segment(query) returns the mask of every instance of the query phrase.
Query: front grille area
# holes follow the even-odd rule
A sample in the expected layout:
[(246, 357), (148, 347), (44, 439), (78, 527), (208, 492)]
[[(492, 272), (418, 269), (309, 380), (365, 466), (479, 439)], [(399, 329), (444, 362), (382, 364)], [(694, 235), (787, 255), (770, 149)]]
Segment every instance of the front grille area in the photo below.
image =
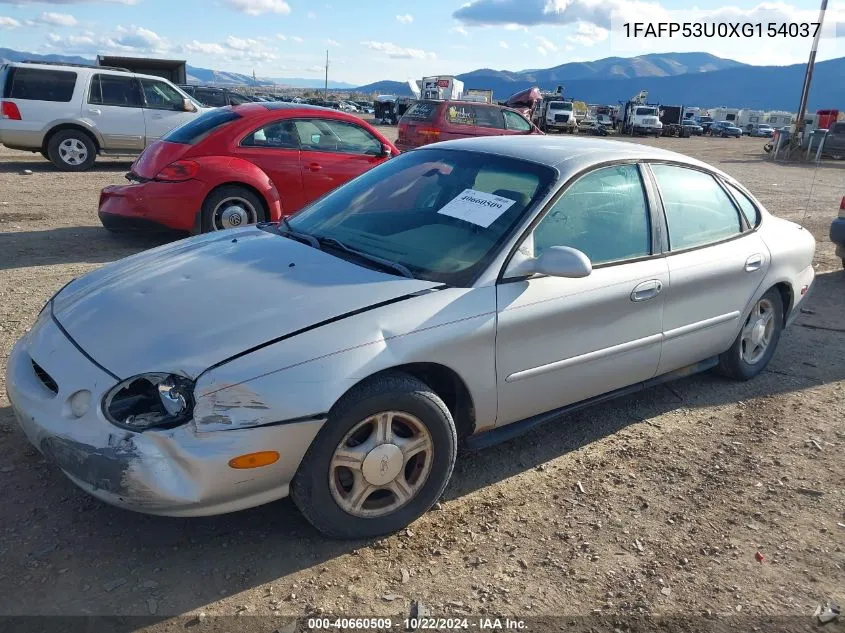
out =
[(45, 387), (55, 395), (58, 393), (58, 386), (54, 379), (39, 365), (33, 360), (31, 360), (32, 367), (37, 377)]
[(569, 114), (556, 114), (555, 117), (555, 122), (562, 123), (564, 122), (568, 122), (569, 118)]

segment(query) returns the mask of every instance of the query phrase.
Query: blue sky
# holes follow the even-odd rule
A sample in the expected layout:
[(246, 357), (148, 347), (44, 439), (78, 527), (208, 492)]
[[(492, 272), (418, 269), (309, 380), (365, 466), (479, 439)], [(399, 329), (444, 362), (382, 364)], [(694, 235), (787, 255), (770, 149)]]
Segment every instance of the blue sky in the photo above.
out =
[[(434, 74), (455, 74), (482, 67), (510, 70), (550, 67), (573, 61), (586, 61), (614, 55), (684, 51), (703, 51), (753, 64), (786, 64), (806, 61), (811, 40), (798, 38), (672, 40), (668, 38), (629, 41), (620, 34), (622, 22), (648, 19), (664, 21), (751, 22), (817, 21), (817, 0), (691, 5), (680, 0), (437, 0), (414, 2), (365, 0), (333, 1), (271, 0), (0, 0), (0, 47), (43, 53), (49, 52), (92, 56), (98, 53), (184, 58), (192, 65), (273, 77), (322, 77), (326, 49), (331, 57), (330, 78), (357, 84), (383, 79), (403, 80)], [(819, 48), (819, 59), (845, 56), (845, 0), (832, 0), (826, 19), (826, 29)]]

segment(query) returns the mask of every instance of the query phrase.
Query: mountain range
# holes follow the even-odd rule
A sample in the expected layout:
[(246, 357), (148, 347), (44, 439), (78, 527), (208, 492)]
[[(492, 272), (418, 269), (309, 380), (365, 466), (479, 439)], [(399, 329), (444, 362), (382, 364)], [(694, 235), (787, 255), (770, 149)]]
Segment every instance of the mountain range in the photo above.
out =
[[(589, 62), (572, 62), (545, 69), (510, 71), (485, 68), (457, 75), (467, 88), (492, 89), (497, 100), (504, 100), (510, 95), (534, 85), (548, 91), (563, 85), (565, 95), (588, 102), (612, 104), (629, 99), (644, 89), (649, 91), (649, 100), (656, 103), (694, 105), (705, 107), (724, 106), (771, 110), (797, 110), (806, 65), (772, 66), (754, 66), (704, 53), (669, 53), (644, 55), (628, 58), (612, 57)], [(845, 107), (845, 57), (816, 63), (808, 109)], [(256, 78), (238, 73), (188, 66), (187, 71), (190, 83), (258, 86), (274, 84), (300, 88), (320, 88), (324, 83), (318, 79), (296, 78)], [(407, 82), (381, 81), (357, 87), (347, 82), (329, 81), (328, 86), (335, 90), (351, 90), (371, 94), (392, 94), (412, 96)], [(0, 48), (0, 62), (30, 60), (91, 64), (95, 61), (80, 56), (42, 55)]]
[[(502, 101), (512, 94), (533, 86), (552, 91), (561, 84), (564, 89), (564, 94), (587, 102), (612, 104), (629, 99), (644, 89), (649, 92), (649, 100), (656, 103), (688, 105), (742, 107), (765, 110), (797, 110), (806, 64), (783, 66), (753, 66), (703, 53), (646, 54), (631, 58), (612, 57), (590, 62), (568, 63), (543, 70), (504, 71), (481, 69), (457, 75), (467, 88), (493, 89), (495, 98)], [(837, 107), (845, 108), (845, 57), (816, 63), (809, 103), (809, 110)], [(361, 92), (412, 96), (407, 82), (382, 81), (358, 87)]]

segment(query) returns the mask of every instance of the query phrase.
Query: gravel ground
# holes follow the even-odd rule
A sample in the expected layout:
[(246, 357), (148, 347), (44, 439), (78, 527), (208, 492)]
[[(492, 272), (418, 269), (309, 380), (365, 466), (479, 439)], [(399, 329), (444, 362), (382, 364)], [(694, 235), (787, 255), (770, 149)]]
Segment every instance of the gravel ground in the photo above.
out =
[[(817, 238), (817, 287), (799, 321), (786, 332), (770, 367), (756, 380), (741, 385), (705, 373), (563, 418), (530, 434), (485, 451), (462, 454), (442, 503), (402, 533), (374, 542), (333, 542), (314, 532), (288, 500), (229, 515), (196, 519), (149, 517), (111, 508), (85, 495), (30, 447), (16, 426), (7, 399), (0, 395), (0, 615), (153, 615), (152, 629), (168, 627), (168, 617), (184, 614), (330, 614), (402, 616), (418, 601), (434, 615), (593, 616), (675, 616), (699, 631), (714, 617), (795, 617), (809, 627), (818, 604), (845, 603), (845, 381), (845, 274), (826, 235), (845, 188), (845, 162), (816, 167), (774, 164), (763, 159), (762, 140), (693, 138), (644, 141), (699, 157), (741, 179), (774, 214), (803, 223)], [(161, 243), (162, 237), (114, 237), (101, 228), (95, 215), (100, 187), (121, 181), (129, 162), (104, 160), (87, 174), (58, 173), (39, 156), (0, 149), (0, 394), (4, 394), (5, 360), (14, 341), (25, 332), (48, 297), (67, 281), (103, 264)]]

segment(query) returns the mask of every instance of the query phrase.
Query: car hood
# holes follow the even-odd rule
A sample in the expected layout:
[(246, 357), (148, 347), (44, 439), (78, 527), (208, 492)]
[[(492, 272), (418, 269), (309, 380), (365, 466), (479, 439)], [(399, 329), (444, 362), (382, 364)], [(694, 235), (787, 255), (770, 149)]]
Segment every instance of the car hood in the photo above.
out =
[(404, 278), (365, 268), (269, 231), (251, 227), (182, 240), (114, 262), (71, 283), (53, 299), (53, 315), (72, 339), (94, 360), (121, 379), (150, 371), (172, 372), (195, 377), (214, 364), (279, 337), (287, 336), (324, 321), (434, 287), (435, 283)]

